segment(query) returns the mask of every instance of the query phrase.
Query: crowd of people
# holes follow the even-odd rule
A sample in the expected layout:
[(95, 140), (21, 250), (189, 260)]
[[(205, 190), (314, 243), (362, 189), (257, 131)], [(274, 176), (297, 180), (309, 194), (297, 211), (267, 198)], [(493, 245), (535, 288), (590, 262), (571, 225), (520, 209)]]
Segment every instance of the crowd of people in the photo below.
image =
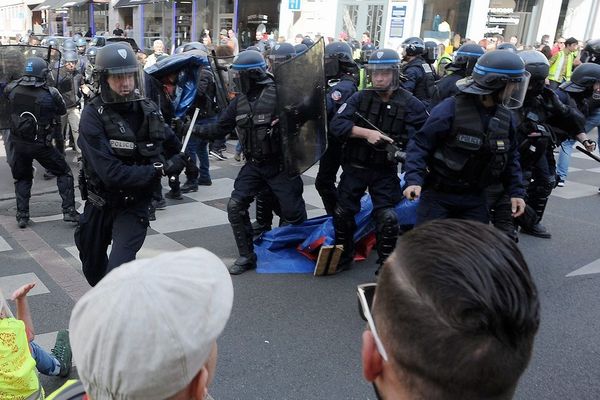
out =
[[(561, 180), (552, 150), (577, 140), (591, 153), (597, 145), (585, 135), (598, 124), (600, 100), (600, 40), (589, 40), (578, 53), (576, 39), (557, 40), (559, 50), (549, 57), (537, 49), (519, 50), (517, 37), (505, 44), (500, 34), (477, 44), (467, 39), (456, 49), (411, 36), (397, 49), (377, 48), (366, 32), (358, 47), (344, 34), (327, 44), (298, 34), (294, 44), (274, 41), (263, 31), (256, 31), (256, 44), (236, 53), (235, 36), (222, 29), (217, 47), (206, 40), (183, 44), (168, 56), (161, 41), (154, 42), (153, 53), (143, 62), (126, 42), (91, 48), (78, 39), (62, 43), (60, 59), (51, 38), (46, 41), (49, 51), (33, 46), (1, 54), (7, 75), (1, 78), (8, 119), (4, 138), (17, 196), (17, 224), (28, 227), (33, 158), (55, 175), (63, 203), (63, 220), (73, 224), (84, 275), (93, 288), (75, 305), (70, 324), (71, 344), (81, 382), (69, 381), (54, 398), (73, 392), (94, 400), (117, 398), (204, 399), (215, 369), (217, 340), (230, 316), (233, 294), (230, 277), (257, 268), (253, 237), (272, 228), (273, 213), (279, 216), (281, 225), (302, 225), (307, 218), (302, 179), (303, 166), (320, 161), (315, 184), (335, 230), (335, 243), (343, 248), (336, 272), (351, 269), (355, 255), (355, 219), (367, 190), (372, 203), (378, 255), (377, 283), (358, 286), (357, 293), (368, 327), (363, 336), (363, 373), (381, 398), (511, 398), (519, 378), (528, 363), (540, 318), (537, 292), (517, 244), (518, 231), (543, 238), (552, 236), (541, 223), (550, 193)], [(244, 159), (226, 208), (239, 256), (227, 269), (215, 255), (199, 248), (134, 262), (156, 209), (165, 208), (161, 180), (166, 179), (170, 189), (164, 196), (175, 200), (210, 183), (208, 152), (220, 153), (228, 135), (238, 138), (237, 156)], [(0, 326), (15, 339), (11, 342), (0, 341), (0, 350), (15, 348), (14, 364), (27, 380), (0, 379), (0, 387), (15, 383), (15, 398), (42, 398), (34, 367), (43, 373), (64, 375), (69, 368), (71, 348), (64, 332), (51, 354), (38, 351), (24, 298), (30, 285), (12, 294), (18, 309), (16, 320), (3, 303)], [(82, 216), (74, 210), (74, 179), (64, 155), (67, 126), (80, 164), (79, 187), (85, 206)], [(415, 228), (401, 225), (394, 207), (403, 200), (418, 201)], [(137, 363), (153, 343), (173, 343), (157, 350), (152, 362)], [(252, 224), (248, 208), (256, 200), (256, 222)], [(282, 79), (295, 69), (303, 79)], [(128, 312), (133, 308), (141, 312), (133, 322)], [(98, 362), (110, 353), (113, 365)], [(125, 368), (135, 362), (139, 369)]]

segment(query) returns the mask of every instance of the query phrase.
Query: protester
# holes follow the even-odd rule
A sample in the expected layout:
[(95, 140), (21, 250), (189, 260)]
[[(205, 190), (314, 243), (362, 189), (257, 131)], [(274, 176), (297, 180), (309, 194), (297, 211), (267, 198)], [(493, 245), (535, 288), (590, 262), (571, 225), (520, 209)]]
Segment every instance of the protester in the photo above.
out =
[(74, 356), (81, 383), (68, 382), (58, 393), (79, 388), (79, 394), (85, 391), (91, 400), (128, 399), (163, 400), (203, 400), (214, 375), (217, 358), (216, 340), (223, 330), (230, 316), (233, 300), (233, 289), (231, 280), (223, 262), (214, 254), (202, 248), (193, 248), (178, 252), (164, 253), (154, 258), (134, 261), (112, 272), (77, 302), (71, 315), (70, 326)]
[(574, 62), (577, 56), (578, 40), (572, 37), (565, 41), (560, 51), (553, 55), (549, 61), (550, 65), (550, 69), (548, 78), (551, 89), (556, 89), (562, 82), (569, 81), (573, 71), (574, 66)]
[[(369, 322), (369, 327), (363, 334), (362, 356), (363, 372), (367, 381), (372, 382), (379, 399), (489, 399), (502, 400), (512, 398), (519, 379), (529, 362), (540, 317), (537, 291), (524, 258), (515, 243), (494, 228), (480, 223), (461, 220), (444, 220), (425, 224), (400, 237), (396, 249), (384, 265), (375, 288), (371, 285), (359, 285), (359, 297), (363, 314)], [(374, 303), (368, 304), (374, 294)]]
[(232, 48), (233, 50), (233, 55), (237, 55), (239, 52), (239, 42), (234, 31), (230, 28), (227, 32), (227, 34), (230, 40), (228, 44), (228, 46)]

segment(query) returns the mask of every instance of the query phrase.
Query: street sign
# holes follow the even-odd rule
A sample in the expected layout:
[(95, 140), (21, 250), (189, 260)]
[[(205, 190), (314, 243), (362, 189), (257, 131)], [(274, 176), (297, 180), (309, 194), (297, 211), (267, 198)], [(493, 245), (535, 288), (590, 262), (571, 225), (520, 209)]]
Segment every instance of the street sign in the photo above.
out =
[(301, 8), (301, 0), (288, 0), (288, 6), (289, 10), (299, 11)]

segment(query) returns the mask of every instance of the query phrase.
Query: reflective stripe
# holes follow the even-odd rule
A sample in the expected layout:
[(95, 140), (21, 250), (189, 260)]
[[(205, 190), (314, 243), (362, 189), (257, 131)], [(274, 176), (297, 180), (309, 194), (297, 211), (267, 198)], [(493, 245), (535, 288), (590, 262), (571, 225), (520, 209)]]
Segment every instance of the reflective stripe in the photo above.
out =
[(461, 51), (457, 51), (455, 54), (455, 56), (457, 55), (474, 56), (479, 57), (485, 53), (481, 52), (483, 53), (477, 53)]
[(400, 63), (400, 60), (396, 59), (389, 59), (387, 60), (369, 60), (368, 64), (396, 64)]
[(501, 69), (482, 66), (478, 64), (476, 64), (474, 68), (474, 70), (482, 75), (486, 75), (489, 71), (489, 73), (512, 74), (523, 74), (525, 71), (525, 69)]
[(238, 70), (242, 70), (260, 67), (266, 67), (266, 63), (262, 62), (263, 63), (258, 63), (245, 65), (237, 64), (232, 64), (231, 68)]

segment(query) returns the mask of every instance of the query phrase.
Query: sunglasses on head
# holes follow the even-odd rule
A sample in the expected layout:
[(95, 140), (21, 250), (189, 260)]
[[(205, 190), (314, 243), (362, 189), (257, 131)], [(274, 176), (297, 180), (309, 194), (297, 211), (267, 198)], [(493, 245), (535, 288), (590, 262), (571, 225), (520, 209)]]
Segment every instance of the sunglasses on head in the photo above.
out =
[(376, 288), (376, 283), (369, 283), (365, 284), (357, 285), (357, 293), (359, 304), (359, 313), (362, 319), (367, 322), (370, 329), (373, 335), (378, 351), (384, 360), (388, 362), (388, 357), (382, 342), (377, 331), (371, 311)]

